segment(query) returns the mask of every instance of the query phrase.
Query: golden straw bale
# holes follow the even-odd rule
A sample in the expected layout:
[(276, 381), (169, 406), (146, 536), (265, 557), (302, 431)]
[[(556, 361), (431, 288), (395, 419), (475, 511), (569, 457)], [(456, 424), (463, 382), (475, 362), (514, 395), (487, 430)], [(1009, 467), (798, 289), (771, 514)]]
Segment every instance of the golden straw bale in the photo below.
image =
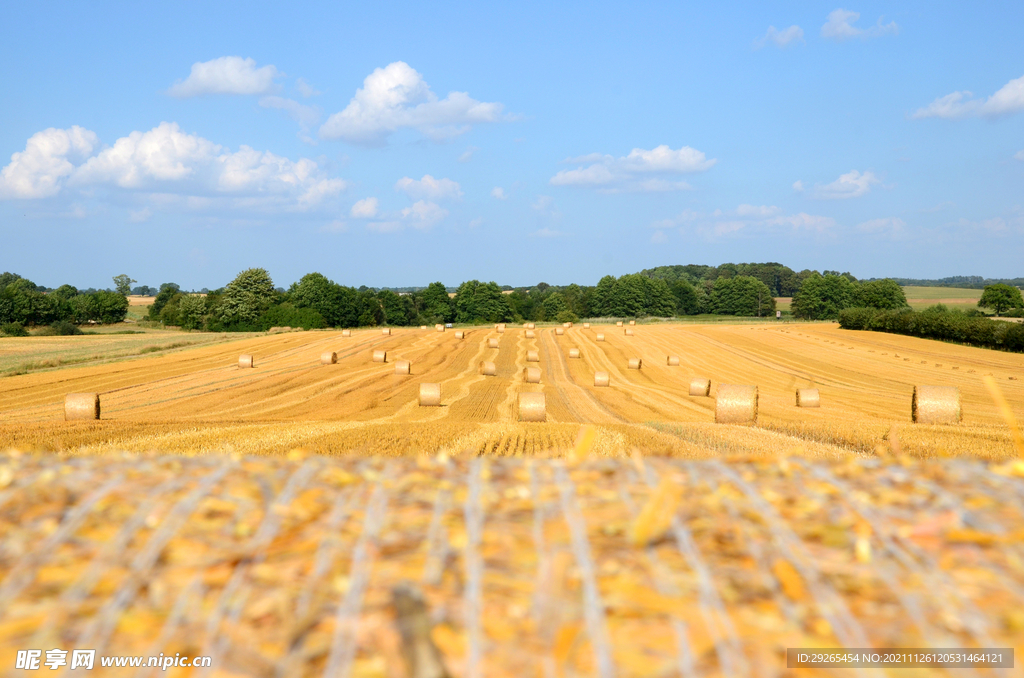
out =
[(573, 323), (570, 321), (568, 321), (562, 324), (564, 328), (569, 328), (573, 327)]
[(820, 407), (820, 396), (818, 388), (805, 388), (796, 390), (796, 407), (815, 408)]
[(499, 334), (505, 332), (505, 324), (501, 323), (503, 324), (499, 324), (496, 326), (496, 330)]
[(455, 338), (458, 339), (464, 339), (465, 335), (465, 331), (456, 331), (455, 334)]
[(535, 323), (531, 322), (526, 324), (526, 329), (533, 330), (537, 327), (536, 326)]
[(627, 336), (634, 336), (634, 331), (631, 329), (627, 328), (625, 329), (624, 330), (624, 335)]
[(252, 355), (247, 354), (239, 355), (238, 363), (238, 367), (243, 369), (246, 368), (254, 368), (254, 359)]
[(479, 374), (486, 376), (496, 376), (496, 366), (494, 362), (486, 361), (481, 361), (479, 364)]
[(428, 329), (426, 325), (421, 325), (420, 328), (422, 330), (426, 330)]
[(419, 391), (419, 404), (421, 407), (426, 406), (440, 406), (441, 402), (441, 395), (440, 384), (436, 383), (421, 383)]
[(382, 331), (382, 335), (391, 335), (391, 328), (383, 328)]
[(912, 398), (912, 419), (915, 423), (932, 424), (946, 424), (959, 423), (962, 418), (962, 403), (959, 388), (955, 387), (931, 386), (915, 386)]
[(634, 320), (630, 320), (629, 323), (630, 326), (634, 326), (636, 325), (636, 321)]
[(605, 335), (602, 333), (600, 333), (596, 335), (596, 341), (600, 342), (604, 342), (605, 340)]
[(667, 356), (667, 366), (680, 366), (680, 360), (679, 356), (675, 356), (669, 355), (671, 356)]
[(710, 394), (710, 389), (711, 383), (710, 379), (702, 378), (698, 377), (691, 380), (689, 387), (689, 396), (701, 396), (708, 397)]
[(560, 336), (564, 335), (564, 329), (562, 328), (556, 328), (555, 333), (557, 334), (556, 335)]
[(496, 338), (489, 338), (488, 341), (488, 348), (496, 349), (499, 348), (499, 340)]
[(342, 330), (342, 337), (351, 337), (351, 330), (345, 329), (346, 330)]
[(100, 397), (98, 393), (71, 393), (66, 395), (64, 409), (66, 421), (79, 420), (96, 420), (100, 419)]
[(610, 384), (610, 380), (608, 372), (596, 372), (594, 376), (594, 387), (608, 387)]
[(445, 328), (446, 329), (444, 324), (436, 324), (434, 329), (438, 332), (445, 332)]
[(617, 321), (616, 324), (617, 327), (621, 327), (623, 326), (623, 322), (621, 321)]
[(725, 384), (720, 384), (717, 390), (716, 399), (715, 422), (725, 424), (739, 424), (756, 423), (758, 410), (758, 386)]
[(526, 367), (524, 370), (524, 379), (526, 383), (541, 383), (541, 372), (540, 368), (534, 367)]
[(386, 363), (387, 352), (384, 350), (374, 350), (372, 354), (372, 362)]
[(628, 369), (632, 369), (637, 370), (641, 369), (642, 365), (642, 360), (639, 358), (630, 358), (628, 361)]
[(526, 358), (527, 362), (539, 362), (539, 355), (538, 351), (527, 351), (527, 355)]
[(572, 359), (576, 359), (580, 358), (580, 350), (577, 348), (573, 348), (569, 350), (569, 358)]
[(590, 323), (584, 323), (583, 325), (583, 329), (590, 329)]
[(525, 333), (525, 338), (530, 339), (531, 339), (535, 338), (535, 334), (533, 330), (526, 330)]
[(321, 354), (320, 361), (323, 365), (333, 364), (337, 363), (337, 353), (332, 351), (328, 351)]
[(519, 421), (524, 422), (542, 422), (546, 421), (546, 402), (544, 393), (519, 393)]
[(407, 360), (399, 360), (395, 362), (395, 375), (411, 375), (411, 362)]

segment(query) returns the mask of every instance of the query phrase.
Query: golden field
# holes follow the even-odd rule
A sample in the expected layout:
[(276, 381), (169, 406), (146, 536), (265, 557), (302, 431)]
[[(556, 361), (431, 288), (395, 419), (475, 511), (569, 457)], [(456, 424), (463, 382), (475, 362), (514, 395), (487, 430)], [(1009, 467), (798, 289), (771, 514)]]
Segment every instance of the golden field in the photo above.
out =
[[(801, 449), (806, 455), (834, 457), (848, 451), (872, 453), (879, 444), (918, 456), (967, 455), (996, 460), (1014, 454), (1009, 431), (981, 377), (993, 375), (1019, 421), (1024, 419), (1024, 356), (887, 334), (845, 331), (832, 324), (784, 324), (774, 325), (638, 325), (632, 338), (614, 326), (574, 327), (557, 337), (554, 328), (541, 326), (529, 340), (522, 329), (467, 328), (463, 341), (448, 332), (396, 329), (387, 337), (378, 330), (357, 330), (347, 339), (337, 331), (295, 332), (228, 339), (221, 335), (183, 334), (7, 339), (0, 343), (0, 365), (26, 364), (41, 353), (53, 360), (80, 355), (94, 362), (6, 377), (0, 381), (0, 446), (82, 452), (117, 450), (193, 453), (224, 449), (250, 454), (275, 454), (299, 447), (323, 454), (354, 452), (394, 455), (421, 452), (520, 454), (547, 453), (571, 447), (582, 423), (597, 426), (599, 452), (611, 454), (634, 448), (686, 457), (776, 453)], [(911, 424), (910, 403), (914, 385), (957, 386), (962, 393), (964, 418), (959, 426)], [(758, 385), (761, 397), (757, 427), (714, 425), (715, 389), (722, 383)], [(63, 422), (63, 397), (68, 392), (101, 392), (102, 421)], [(518, 423), (517, 394), (537, 390), (546, 395), (546, 423)], [(422, 381), (441, 384), (442, 407), (419, 407), (417, 397)], [(795, 388), (818, 387), (823, 405), (817, 409), (795, 407)], [(542, 383), (525, 384), (526, 351), (539, 352)], [(712, 380), (711, 398), (687, 396), (688, 381), (698, 375)], [(497, 377), (479, 375), (477, 365), (485, 359), (497, 363)], [(394, 375), (394, 360), (411, 360), (412, 375)], [(112, 355), (159, 351), (119, 360), (99, 360), (106, 345)], [(593, 387), (594, 371), (609, 372), (610, 388)], [(238, 369), (239, 354), (255, 355), (255, 369)], [(338, 364), (320, 365), (323, 351), (337, 351)], [(372, 350), (387, 350), (388, 363), (371, 362)], [(642, 370), (627, 370), (629, 358), (642, 358)], [(667, 355), (679, 355), (680, 366), (666, 366)], [(499, 349), (488, 349), (488, 338), (499, 338)], [(568, 359), (571, 348), (579, 348), (581, 359)], [(210, 343), (186, 348), (177, 344), (192, 341)]]

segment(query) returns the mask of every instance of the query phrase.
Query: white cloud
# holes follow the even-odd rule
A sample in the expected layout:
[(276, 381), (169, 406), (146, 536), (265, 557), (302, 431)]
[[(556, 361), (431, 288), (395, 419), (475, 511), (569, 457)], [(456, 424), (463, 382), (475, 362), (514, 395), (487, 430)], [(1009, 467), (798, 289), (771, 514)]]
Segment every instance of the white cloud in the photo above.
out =
[(150, 208), (147, 207), (140, 210), (129, 212), (129, 220), (133, 223), (142, 223), (147, 221), (152, 217), (152, 212)]
[(97, 134), (78, 126), (65, 129), (49, 128), (35, 134), (27, 141), (25, 150), (12, 154), (10, 163), (0, 171), (0, 198), (20, 198), (27, 199), (49, 197), (59, 193), (65, 180), (76, 170), (72, 160), (79, 160), (90, 155), (98, 143)]
[(780, 48), (785, 47), (796, 41), (802, 42), (804, 38), (804, 32), (798, 25), (793, 25), (783, 30), (776, 29), (774, 26), (770, 26), (764, 37), (755, 41), (755, 47), (760, 48), (767, 44), (770, 41)]
[(770, 226), (790, 226), (794, 231), (801, 230), (810, 230), (820, 232), (824, 232), (830, 229), (836, 225), (835, 219), (829, 217), (809, 214), (801, 212), (793, 215), (784, 215), (771, 218), (764, 221), (764, 224)]
[(742, 204), (737, 207), (736, 212), (737, 216), (752, 217), (768, 217), (773, 216), (779, 213), (780, 209), (775, 206), (758, 206)]
[(198, 168), (213, 162), (221, 147), (201, 137), (181, 132), (177, 124), (164, 122), (148, 132), (133, 131), (127, 137), (123, 137), (78, 168), (72, 179), (72, 183), (85, 184), (109, 183), (124, 188), (137, 188), (156, 181), (180, 181), (194, 174)]
[(895, 21), (883, 25), (881, 16), (877, 21), (876, 25), (868, 29), (861, 29), (851, 25), (860, 19), (860, 13), (839, 8), (829, 14), (826, 22), (821, 29), (821, 37), (840, 41), (856, 37), (865, 38), (877, 37), (889, 34), (897, 34), (899, 29)]
[(402, 128), (412, 128), (437, 141), (448, 140), (468, 131), (473, 124), (509, 120), (504, 114), (502, 104), (482, 102), (472, 99), (466, 92), (450, 92), (445, 99), (438, 99), (419, 73), (404, 62), (399, 61), (374, 70), (365, 80), (345, 109), (332, 115), (320, 129), (320, 136), (327, 139), (340, 139), (352, 143), (374, 146), (384, 144), (390, 134)]
[(496, 187), (492, 189), (490, 195), (493, 197), (500, 200), (507, 200), (508, 196), (501, 187)]
[(716, 210), (710, 214), (704, 214), (687, 209), (675, 217), (656, 221), (650, 225), (656, 232), (651, 242), (665, 242), (661, 235), (668, 229), (678, 228), (683, 235), (702, 234), (705, 238), (714, 239), (742, 232), (751, 232), (777, 234), (784, 233), (812, 232), (823, 234), (830, 232), (836, 225), (835, 219), (829, 217), (804, 213), (785, 214), (776, 206), (741, 204), (734, 210)]
[(861, 223), (856, 226), (857, 230), (869, 233), (888, 233), (892, 235), (897, 235), (903, 232), (906, 223), (903, 219), (896, 217), (887, 217), (868, 220)]
[(972, 93), (968, 91), (957, 91), (937, 99), (927, 106), (917, 110), (911, 117), (915, 119), (930, 118), (934, 117), (952, 119), (981, 116), (992, 118), (1010, 114), (1024, 110), (1024, 76), (1010, 81), (994, 94), (984, 100), (972, 99)]
[(321, 92), (317, 90), (307, 83), (302, 77), (296, 79), (295, 87), (302, 96), (307, 98), (321, 94)]
[(294, 100), (274, 95), (261, 97), (259, 101), (260, 107), (282, 110), (293, 120), (299, 124), (301, 131), (301, 135), (305, 140), (313, 141), (308, 133), (310, 129), (319, 123), (321, 116), (321, 110), (315, 106), (302, 104)]
[(250, 58), (243, 59), (237, 56), (225, 56), (205, 62), (198, 62), (192, 65), (191, 72), (187, 79), (174, 84), (167, 92), (172, 96), (184, 98), (208, 94), (228, 94), (251, 95), (268, 93), (274, 89), (274, 78), (282, 74), (272, 65), (256, 68), (256, 62)]
[(464, 163), (469, 162), (474, 154), (479, 149), (478, 147), (470, 146), (458, 157), (458, 161)]
[(1023, 150), (1017, 152), (1013, 157), (1018, 160), (1020, 161), (1024, 161), (1024, 149), (1021, 149)]
[(457, 182), (446, 178), (436, 179), (429, 174), (418, 180), (414, 180), (408, 177), (404, 177), (396, 182), (395, 189), (406, 193), (411, 199), (426, 198), (433, 200), (444, 199), (456, 199), (462, 197), (463, 193), (460, 186)]
[(358, 201), (353, 205), (350, 211), (350, 216), (354, 218), (366, 218), (368, 219), (376, 217), (378, 210), (378, 199), (375, 197), (369, 197)]
[(404, 220), (415, 228), (421, 229), (425, 229), (429, 228), (443, 219), (448, 215), (448, 211), (442, 208), (435, 203), (423, 200), (419, 200), (410, 207), (405, 208), (401, 211), (401, 215)]
[(815, 193), (816, 197), (824, 199), (846, 199), (860, 197), (868, 193), (873, 185), (881, 183), (873, 172), (869, 171), (861, 173), (855, 169), (842, 175), (835, 181), (829, 184), (817, 187)]
[(470, 229), (476, 228), (483, 224), (484, 220), (478, 217), (470, 221), (468, 225)]
[(663, 231), (659, 230), (652, 234), (650, 241), (653, 243), (658, 244), (666, 243), (668, 241), (668, 237)]
[(804, 186), (802, 180), (798, 180), (793, 183), (792, 188), (796, 191), (801, 192), (804, 190)]
[(571, 170), (561, 170), (548, 183), (558, 186), (573, 186), (597, 188), (605, 192), (634, 191), (655, 192), (687, 190), (691, 187), (684, 181), (667, 179), (663, 177), (644, 177), (653, 174), (670, 175), (705, 171), (717, 163), (716, 159), (707, 159), (704, 153), (688, 146), (673, 150), (665, 144), (650, 150), (635, 148), (626, 156), (618, 158), (609, 155), (593, 154), (567, 159), (568, 163), (591, 164)]

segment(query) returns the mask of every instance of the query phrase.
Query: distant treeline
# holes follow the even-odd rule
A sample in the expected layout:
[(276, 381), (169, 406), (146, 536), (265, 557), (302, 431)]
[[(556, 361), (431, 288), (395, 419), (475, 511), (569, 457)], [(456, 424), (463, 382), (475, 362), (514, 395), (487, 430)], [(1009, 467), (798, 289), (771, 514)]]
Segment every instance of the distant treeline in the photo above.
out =
[(16, 274), (6, 272), (0, 275), (0, 326), (5, 326), (4, 332), (8, 334), (20, 334), (18, 327), (29, 325), (52, 325), (59, 323), (76, 325), (91, 322), (114, 323), (123, 321), (127, 314), (128, 300), (123, 294), (106, 290), (83, 292), (68, 284), (52, 290), (47, 290)]
[(953, 276), (934, 280), (928, 279), (893, 278), (899, 285), (904, 286), (947, 287), (980, 289), (997, 284), (1004, 284), (1016, 287), (1024, 287), (1024, 278), (1002, 279), (990, 279), (979, 276)]
[(1014, 322), (996, 320), (956, 310), (949, 310), (940, 304), (920, 312), (916, 312), (909, 309), (883, 310), (864, 308), (847, 308), (839, 313), (839, 325), (845, 329), (879, 331), (954, 342), (981, 347), (1024, 352), (1024, 325)]

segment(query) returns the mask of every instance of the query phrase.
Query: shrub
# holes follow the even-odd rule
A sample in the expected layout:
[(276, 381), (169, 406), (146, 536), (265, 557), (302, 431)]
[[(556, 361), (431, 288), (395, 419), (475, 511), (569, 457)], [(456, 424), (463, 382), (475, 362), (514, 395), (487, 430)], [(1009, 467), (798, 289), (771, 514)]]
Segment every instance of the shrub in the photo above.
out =
[(28, 336), (28, 332), (20, 322), (11, 322), (0, 325), (0, 334), (10, 337), (23, 337)]
[(947, 310), (939, 304), (919, 313), (908, 309), (894, 310), (881, 310), (865, 308), (847, 308), (839, 312), (840, 326), (845, 329), (879, 331), (962, 343), (975, 346), (1024, 352), (1024, 325), (974, 316), (958, 310)]
[(67, 321), (58, 321), (50, 325), (50, 329), (52, 330), (52, 334), (62, 336), (81, 335), (83, 333), (79, 327)]

